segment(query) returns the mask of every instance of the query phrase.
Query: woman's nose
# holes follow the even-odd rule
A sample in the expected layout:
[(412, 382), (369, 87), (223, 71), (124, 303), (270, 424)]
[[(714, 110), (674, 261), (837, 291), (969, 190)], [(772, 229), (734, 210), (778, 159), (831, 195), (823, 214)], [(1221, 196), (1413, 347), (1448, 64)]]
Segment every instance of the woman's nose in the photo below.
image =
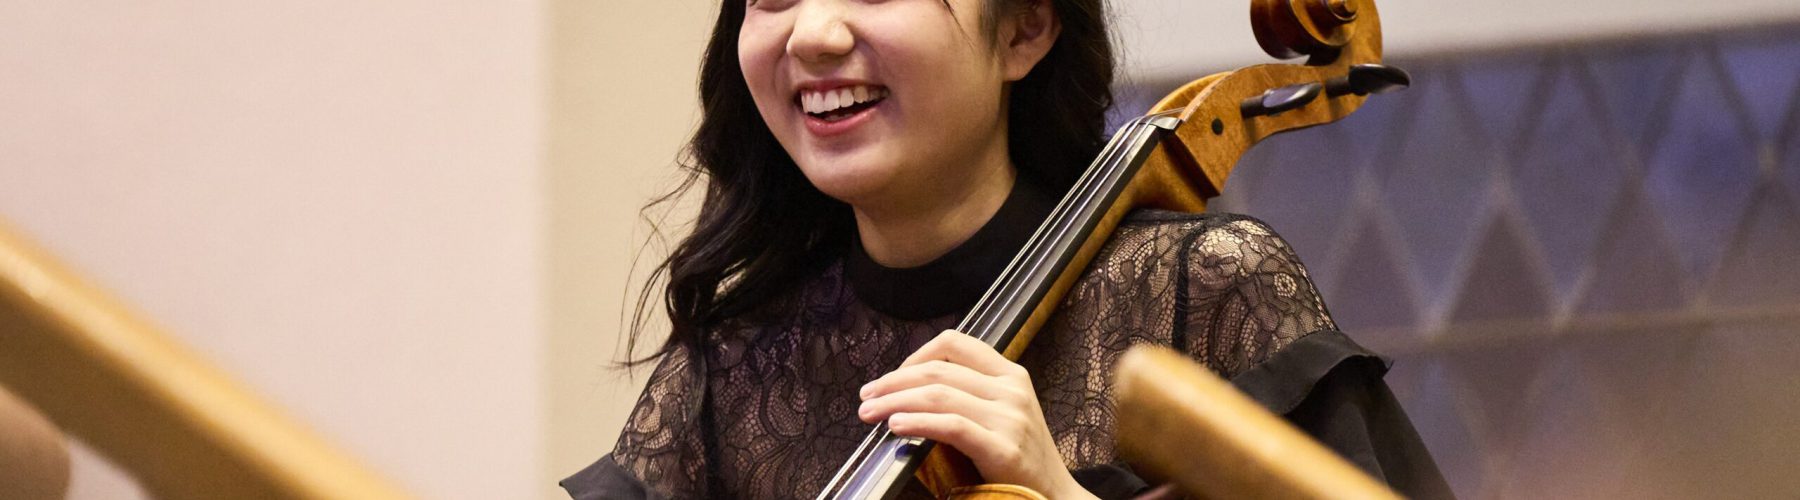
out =
[(844, 2), (831, 0), (800, 2), (794, 27), (787, 44), (787, 52), (805, 62), (822, 62), (846, 55), (854, 48), (855, 40), (847, 22)]

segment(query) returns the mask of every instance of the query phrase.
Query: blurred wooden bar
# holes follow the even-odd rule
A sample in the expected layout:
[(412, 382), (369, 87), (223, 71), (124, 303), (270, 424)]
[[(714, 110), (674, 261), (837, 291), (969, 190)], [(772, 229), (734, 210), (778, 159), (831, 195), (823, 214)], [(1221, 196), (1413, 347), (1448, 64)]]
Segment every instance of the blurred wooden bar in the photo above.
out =
[(133, 474), (140, 484), (156, 498), (406, 498), (400, 490), (369, 471), (173, 340), (0, 224), (0, 382), (43, 412), (63, 430), (81, 439)]
[(1237, 390), (1234, 386), (1177, 352), (1166, 348), (1140, 345), (1131, 349), (1120, 361), (1115, 373), (1120, 447), (1133, 464), (1175, 483), (1186, 494), (1195, 498), (1364, 499), (1396, 499), (1400, 496)]
[(0, 384), (0, 498), (12, 500), (59, 500), (66, 496), (70, 480), (70, 457), (63, 434), (27, 403), (20, 400)]

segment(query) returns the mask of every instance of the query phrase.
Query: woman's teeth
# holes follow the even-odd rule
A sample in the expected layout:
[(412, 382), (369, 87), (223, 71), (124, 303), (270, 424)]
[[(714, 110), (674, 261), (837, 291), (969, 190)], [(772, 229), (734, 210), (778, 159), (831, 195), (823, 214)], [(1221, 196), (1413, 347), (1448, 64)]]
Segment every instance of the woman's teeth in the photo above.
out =
[(804, 112), (811, 114), (821, 115), (858, 105), (871, 103), (879, 101), (888, 95), (888, 90), (882, 87), (858, 85), (823, 91), (805, 90), (800, 92), (800, 102)]

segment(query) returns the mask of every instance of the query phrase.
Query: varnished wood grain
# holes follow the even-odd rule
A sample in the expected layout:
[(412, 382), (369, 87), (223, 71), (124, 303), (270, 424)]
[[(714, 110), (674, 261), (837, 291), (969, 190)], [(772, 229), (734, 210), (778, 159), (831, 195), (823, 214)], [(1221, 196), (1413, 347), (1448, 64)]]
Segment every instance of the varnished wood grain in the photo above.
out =
[(1260, 499), (1396, 499), (1398, 495), (1277, 416), (1263, 408), (1229, 384), (1183, 354), (1163, 347), (1141, 346), (1132, 348), (1120, 361), (1114, 374), (1120, 448), (1132, 463), (1174, 481), (1186, 494), (1199, 498)]
[(155, 497), (167, 499), (220, 498), (390, 499), (406, 497), (401, 491), (334, 448), (220, 371), (0, 224), (0, 381), (48, 415), (55, 422), (126, 469)]

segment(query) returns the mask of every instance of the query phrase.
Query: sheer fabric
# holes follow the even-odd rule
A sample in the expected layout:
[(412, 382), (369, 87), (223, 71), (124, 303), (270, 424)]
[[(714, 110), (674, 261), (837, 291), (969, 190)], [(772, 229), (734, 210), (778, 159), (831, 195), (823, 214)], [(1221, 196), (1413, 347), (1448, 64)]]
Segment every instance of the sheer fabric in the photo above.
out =
[[(1121, 224), (1019, 361), (1028, 370), (1058, 449), (1080, 482), (1103, 496), (1127, 496), (1144, 487), (1116, 451), (1110, 368), (1129, 347), (1143, 342), (1182, 350), (1359, 465), (1412, 497), (1447, 497), (1448, 491), (1407, 419), (1380, 380), (1387, 364), (1338, 332), (1312, 282), (1290, 246), (1260, 221), (1237, 215), (1139, 211)], [(892, 370), (923, 343), (956, 324), (994, 280), (1055, 203), (1044, 191), (1021, 181), (994, 217), (966, 242), (924, 267), (901, 269), (881, 267), (855, 246), (802, 287), (710, 333), (707, 352), (667, 352), (655, 369), (612, 453), (562, 483), (576, 498), (812, 498), (872, 428), (855, 417), (860, 386)]]
[[(744, 321), (715, 333), (715, 349), (699, 358), (705, 371), (686, 353), (670, 353), (655, 370), (609, 460), (657, 494), (678, 498), (789, 498), (818, 492), (871, 427), (855, 417), (858, 387), (891, 370), (923, 343), (958, 320), (961, 311), (924, 319), (901, 319), (859, 298), (857, 288), (879, 287), (882, 283), (852, 283), (841, 262), (756, 318), (778, 321)], [(1241, 216), (1141, 212), (1126, 220), (1019, 363), (1029, 369), (1048, 423), (1070, 470), (1116, 462), (1109, 368), (1130, 345), (1145, 343), (1176, 346), (1227, 378), (1256, 365), (1303, 335), (1335, 326), (1294, 252), (1264, 224)], [(694, 377), (705, 377), (704, 394), (694, 392)]]

